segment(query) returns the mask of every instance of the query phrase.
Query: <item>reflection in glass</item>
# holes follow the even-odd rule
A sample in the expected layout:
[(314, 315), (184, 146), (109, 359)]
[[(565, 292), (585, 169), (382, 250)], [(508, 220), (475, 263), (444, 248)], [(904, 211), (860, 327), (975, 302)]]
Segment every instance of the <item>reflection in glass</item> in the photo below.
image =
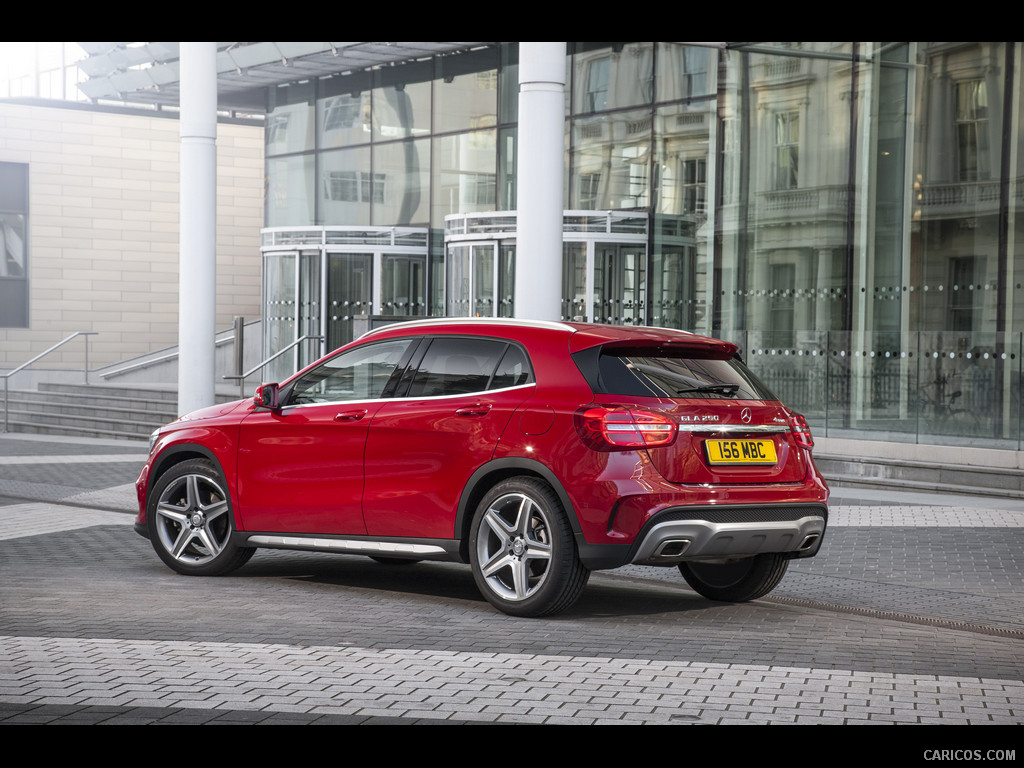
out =
[(579, 242), (565, 242), (563, 247), (562, 295), (561, 320), (572, 320), (576, 318), (587, 319), (588, 314), (586, 304), (586, 244)]
[(16, 213), (0, 213), (0, 277), (25, 277), (25, 215)]
[(634, 245), (617, 245), (597, 243), (595, 247), (595, 280), (594, 315), (596, 322), (624, 325), (645, 325), (646, 255), (645, 250)]
[(328, 253), (327, 300), (326, 312), (327, 316), (326, 350), (331, 351), (353, 340), (353, 316), (372, 314), (372, 254)]
[(383, 197), (386, 191), (385, 174), (372, 174), (370, 170), (370, 151), (368, 147), (319, 153), (318, 157), (320, 166), (319, 175), (320, 219), (323, 224), (330, 225), (355, 224), (364, 225), (370, 223), (370, 205)]
[[(721, 118), (721, 252), (716, 255), (716, 268), (721, 284), (716, 297), (721, 304), (715, 321), (723, 333), (736, 329), (774, 329), (792, 341), (794, 330), (843, 328), (848, 293), (845, 243), (849, 240), (851, 124), (848, 103), (851, 70), (850, 43), (800, 43), (779, 45), (779, 55), (733, 51), (723, 52), (725, 90), (719, 107)], [(821, 58), (806, 55), (817, 48), (824, 54)], [(690, 177), (699, 178), (699, 168)]]
[(653, 96), (653, 43), (633, 42), (629, 43), (577, 43), (572, 65), (573, 101), (573, 113), (581, 114), (651, 103)]
[(434, 81), (435, 108), (434, 113), (434, 133), (492, 128), (497, 125), (497, 92), (498, 74), (496, 68), (479, 71), (458, 72), (458, 59), (440, 59), (441, 77)]
[(315, 82), (309, 81), (304, 83), (291, 84), (278, 86), (269, 90), (270, 103), (266, 119), (266, 152), (268, 156), (280, 154), (314, 150), (314, 135), (315, 117), (314, 102)]
[(659, 101), (666, 101), (715, 94), (717, 87), (715, 68), (717, 64), (717, 49), (710, 47), (704, 47), (667, 42), (659, 42), (657, 52), (657, 97)]
[[(263, 262), (263, 321), (264, 358), (268, 357), (297, 339), (296, 274), (296, 252), (265, 254)], [(296, 370), (297, 359), (295, 355), (285, 354), (270, 363), (264, 370), (264, 381), (280, 382)]]
[(499, 269), (498, 282), (499, 300), (497, 317), (514, 317), (515, 263), (515, 244), (501, 243), (499, 247)]
[(266, 162), (268, 181), (266, 205), (266, 227), (284, 226), (309, 226), (315, 224), (314, 203), (315, 155), (307, 155), (279, 158), (268, 158)]
[[(399, 81), (373, 88), (373, 109), (372, 134), (374, 141), (386, 141), (403, 138), (424, 136), (430, 133), (430, 119), (431, 85), (429, 80), (417, 82), (402, 82), (401, 78), (405, 76), (413, 76), (417, 70), (403, 67), (397, 72), (380, 71), (374, 75), (379, 79), (386, 78)], [(420, 75), (428, 74), (420, 71)]]
[(650, 144), (652, 120), (649, 112), (630, 112), (576, 120), (573, 124), (573, 139), (571, 193), (571, 208), (584, 210), (599, 209), (626, 209), (641, 208), (649, 205)]
[(496, 131), (490, 130), (434, 138), (434, 172), (435, 186), (431, 226), (443, 226), (444, 216), (448, 214), (495, 210), (496, 190)]
[(492, 244), (471, 246), (473, 257), (473, 316), (480, 317), (495, 317), (495, 285), (494, 260), (495, 250)]
[(412, 141), (394, 142), (373, 147), (375, 192), (372, 218), (374, 222), (385, 226), (423, 224), (427, 223), (430, 182), (430, 139)]
[(370, 93), (365, 91), (328, 96), (317, 100), (319, 135), (319, 149), (351, 146), (370, 142), (370, 122), (371, 108)]
[(381, 267), (381, 313), (388, 315), (426, 315), (425, 291), (426, 279), (426, 258), (422, 256), (383, 255)]
[(454, 245), (448, 247), (446, 275), (446, 289), (445, 296), (446, 300), (445, 315), (455, 317), (470, 317), (470, 300), (471, 296), (470, 281), (471, 270), (470, 263), (471, 254), (469, 246)]

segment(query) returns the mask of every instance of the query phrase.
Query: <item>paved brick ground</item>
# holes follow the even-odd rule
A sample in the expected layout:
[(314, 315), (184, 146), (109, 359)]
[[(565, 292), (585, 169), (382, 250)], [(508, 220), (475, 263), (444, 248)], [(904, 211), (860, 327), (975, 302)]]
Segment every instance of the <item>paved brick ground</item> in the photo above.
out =
[(145, 540), (132, 533), (133, 485), (146, 446), (0, 436), (0, 723), (216, 724), (489, 723), (657, 724), (916, 723), (1018, 725), (1024, 723), (1024, 504), (1011, 502), (836, 489), (832, 524), (819, 557), (794, 563), (780, 587), (767, 598), (744, 605), (713, 604), (690, 592), (675, 570), (630, 568), (595, 574), (577, 607), (549, 620), (524, 620), (498, 614), (479, 596), (467, 567), (433, 562), (391, 569), (360, 557), (262, 551), (231, 577), (197, 579), (178, 576), (164, 567)]

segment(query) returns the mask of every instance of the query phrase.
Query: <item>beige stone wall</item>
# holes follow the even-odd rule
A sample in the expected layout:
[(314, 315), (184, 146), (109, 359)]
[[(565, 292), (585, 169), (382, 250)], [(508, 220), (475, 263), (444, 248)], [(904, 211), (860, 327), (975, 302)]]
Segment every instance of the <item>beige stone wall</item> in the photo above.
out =
[[(28, 270), (30, 297), (30, 328), (0, 330), (0, 371), (20, 364), (75, 331), (97, 331), (99, 335), (90, 337), (89, 361), (91, 369), (178, 343), (179, 125), (177, 119), (0, 102), (0, 161), (29, 164)], [(260, 313), (260, 230), (263, 220), (263, 127), (219, 124), (217, 140), (217, 329), (227, 329), (235, 315), (257, 320)], [(81, 367), (83, 343), (78, 339), (39, 363), (46, 368)]]

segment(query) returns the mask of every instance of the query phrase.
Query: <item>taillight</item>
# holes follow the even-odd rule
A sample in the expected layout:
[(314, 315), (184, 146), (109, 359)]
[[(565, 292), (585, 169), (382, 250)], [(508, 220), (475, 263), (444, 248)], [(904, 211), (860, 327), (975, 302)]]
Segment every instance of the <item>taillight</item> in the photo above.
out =
[(807, 449), (811, 449), (814, 444), (813, 438), (809, 427), (805, 419), (801, 414), (795, 413), (790, 413), (790, 422), (791, 430), (796, 444)]
[(667, 446), (674, 442), (677, 434), (677, 427), (673, 419), (663, 414), (644, 410), (595, 406), (582, 409), (577, 413), (577, 429), (581, 437), (588, 446), (596, 450), (609, 451), (645, 447)]

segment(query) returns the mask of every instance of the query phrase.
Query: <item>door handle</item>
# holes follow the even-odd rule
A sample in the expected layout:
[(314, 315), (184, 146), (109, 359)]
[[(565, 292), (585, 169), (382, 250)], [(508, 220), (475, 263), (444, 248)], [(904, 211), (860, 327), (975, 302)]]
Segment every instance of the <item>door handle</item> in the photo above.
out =
[(478, 403), (473, 405), (460, 408), (455, 411), (456, 415), (463, 416), (482, 416), (487, 414), (491, 408), (491, 403)]
[(346, 422), (357, 421), (361, 419), (366, 415), (367, 411), (363, 409), (361, 410), (355, 410), (338, 413), (334, 418), (335, 421), (340, 422)]

